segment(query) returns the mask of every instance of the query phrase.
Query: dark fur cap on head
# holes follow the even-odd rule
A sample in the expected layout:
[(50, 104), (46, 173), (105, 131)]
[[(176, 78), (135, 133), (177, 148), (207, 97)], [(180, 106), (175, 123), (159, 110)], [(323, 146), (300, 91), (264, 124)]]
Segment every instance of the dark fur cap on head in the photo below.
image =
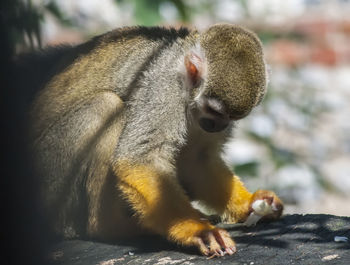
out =
[(201, 35), (200, 43), (205, 53), (208, 67), (206, 87), (205, 92), (207, 96), (217, 98), (223, 101), (228, 113), (233, 119), (242, 117), (248, 114), (254, 106), (258, 104), (265, 93), (266, 87), (266, 72), (261, 43), (255, 34), (241, 27), (227, 24), (218, 24), (211, 27)]

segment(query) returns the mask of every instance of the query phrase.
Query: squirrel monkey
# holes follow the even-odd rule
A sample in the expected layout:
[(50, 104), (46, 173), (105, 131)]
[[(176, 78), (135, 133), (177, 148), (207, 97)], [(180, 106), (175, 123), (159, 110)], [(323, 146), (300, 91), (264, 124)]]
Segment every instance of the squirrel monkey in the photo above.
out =
[(244, 222), (253, 211), (252, 204), (258, 200), (262, 200), (271, 206), (272, 211), (262, 218), (273, 219), (280, 217), (283, 207), (281, 200), (271, 191), (259, 190), (252, 194), (244, 186), (240, 179), (231, 172), (220, 157), (223, 144), (229, 139), (235, 121), (246, 116), (262, 99), (266, 88), (266, 70), (261, 43), (253, 33), (238, 26), (218, 23), (201, 33), (195, 30), (152, 27), (130, 27), (118, 29), (94, 38), (88, 42), (77, 46), (53, 49), (47, 54), (41, 54), (44, 67), (37, 71), (42, 80), (34, 83), (42, 87), (31, 105), (30, 116), (30, 134), (36, 171), (41, 180), (42, 200), (56, 232), (66, 238), (86, 236), (100, 240), (110, 240), (148, 233), (159, 234), (171, 241), (186, 246), (196, 246), (203, 255), (216, 255), (233, 254), (236, 250), (234, 242), (225, 230), (217, 228), (190, 204), (194, 200), (200, 201), (216, 211), (225, 222)]

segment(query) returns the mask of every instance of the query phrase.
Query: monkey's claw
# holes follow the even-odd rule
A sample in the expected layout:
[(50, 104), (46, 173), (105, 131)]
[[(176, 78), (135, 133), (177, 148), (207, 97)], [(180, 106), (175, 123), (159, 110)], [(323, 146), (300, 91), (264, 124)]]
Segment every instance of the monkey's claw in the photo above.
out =
[(231, 238), (228, 232), (222, 229), (216, 228), (212, 230), (207, 230), (201, 233), (197, 238), (197, 244), (200, 251), (203, 255), (209, 256), (209, 258), (218, 257), (223, 256), (227, 254), (232, 256), (236, 251), (235, 243)]
[(283, 205), (282, 201), (278, 198), (274, 192), (270, 191), (262, 190), (257, 190), (253, 195), (251, 202), (249, 211), (250, 213), (244, 224), (247, 226), (252, 226), (256, 224), (260, 219), (267, 220), (272, 220), (277, 219), (281, 216), (283, 209)]

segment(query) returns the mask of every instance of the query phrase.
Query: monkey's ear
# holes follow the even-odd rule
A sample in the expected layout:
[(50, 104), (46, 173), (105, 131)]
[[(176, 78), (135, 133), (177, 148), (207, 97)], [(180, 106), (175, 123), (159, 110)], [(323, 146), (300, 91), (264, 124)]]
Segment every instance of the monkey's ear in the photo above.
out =
[(198, 87), (200, 84), (203, 78), (205, 66), (204, 64), (204, 60), (205, 59), (193, 52), (192, 52), (187, 55), (186, 55), (184, 59), (184, 63), (186, 70), (186, 74), (191, 86), (194, 87)]

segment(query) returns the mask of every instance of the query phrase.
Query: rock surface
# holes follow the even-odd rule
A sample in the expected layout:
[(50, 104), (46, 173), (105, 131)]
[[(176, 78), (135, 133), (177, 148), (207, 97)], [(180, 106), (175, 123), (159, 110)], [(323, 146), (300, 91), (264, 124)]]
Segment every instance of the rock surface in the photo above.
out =
[(343, 217), (328, 215), (288, 215), (276, 222), (259, 224), (252, 228), (247, 228), (240, 224), (229, 225), (223, 224), (218, 225), (228, 230), (236, 242), (238, 251), (235, 255), (209, 259), (200, 255), (193, 249), (186, 249), (180, 248), (158, 237), (146, 237), (122, 243), (110, 244), (78, 240), (66, 241), (56, 244), (49, 254), (50, 264), (57, 265), (105, 265), (128, 264), (154, 264), (158, 265), (175, 264), (189, 265), (194, 264), (244, 264), (248, 265), (269, 264), (350, 264), (350, 241), (345, 242), (335, 242), (335, 236), (346, 237), (350, 240), (350, 217)]

